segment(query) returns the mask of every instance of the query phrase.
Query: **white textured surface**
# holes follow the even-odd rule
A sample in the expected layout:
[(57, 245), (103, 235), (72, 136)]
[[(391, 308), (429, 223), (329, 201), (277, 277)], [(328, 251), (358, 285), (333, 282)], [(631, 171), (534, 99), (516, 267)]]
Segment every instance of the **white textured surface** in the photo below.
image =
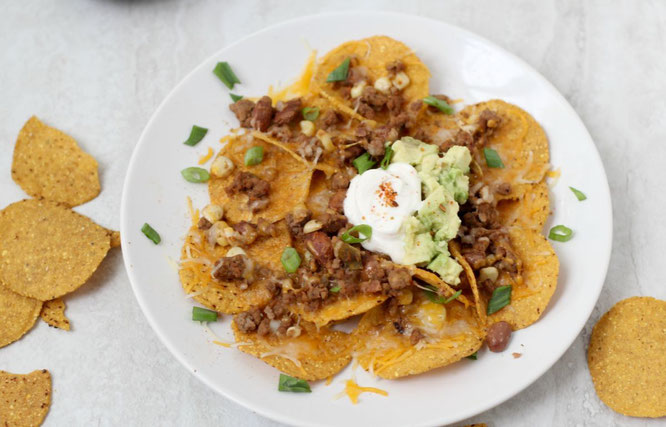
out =
[[(612, 412), (597, 399), (585, 364), (585, 349), (593, 323), (618, 300), (635, 294), (666, 298), (659, 270), (666, 247), (660, 220), (666, 204), (663, 188), (666, 131), (659, 121), (666, 113), (665, 60), (661, 54), (665, 37), (666, 4), (658, 2), (544, 1), (539, 3), (498, 1), (464, 2), (370, 2), (364, 7), (400, 11), (433, 17), (472, 30), (522, 57), (555, 84), (579, 113), (596, 142), (605, 163), (614, 200), (614, 249), (605, 289), (588, 325), (565, 356), (539, 381), (508, 402), (471, 420), (497, 426), (625, 425), (654, 427), (664, 420), (630, 419)], [(176, 83), (203, 59), (228, 43), (266, 26), (299, 15), (358, 6), (357, 2), (340, 0), (323, 5), (313, 1), (263, 2), (257, 0), (237, 2), (68, 0), (59, 2), (45, 1), (5, 2), (0, 8), (0, 202), (1, 206), (25, 197), (10, 177), (11, 152), (18, 130), (32, 113), (72, 135), (100, 162), (103, 191), (97, 199), (76, 209), (108, 227), (117, 228), (121, 186), (131, 151), (151, 113)], [(228, 425), (271, 426), (276, 425), (214, 394), (179, 365), (149, 328), (132, 295), (118, 250), (112, 253), (89, 284), (68, 298), (68, 315), (74, 326), (70, 334), (40, 324), (20, 341), (0, 351), (0, 369), (21, 373), (45, 367), (54, 375), (53, 403), (45, 425)]]

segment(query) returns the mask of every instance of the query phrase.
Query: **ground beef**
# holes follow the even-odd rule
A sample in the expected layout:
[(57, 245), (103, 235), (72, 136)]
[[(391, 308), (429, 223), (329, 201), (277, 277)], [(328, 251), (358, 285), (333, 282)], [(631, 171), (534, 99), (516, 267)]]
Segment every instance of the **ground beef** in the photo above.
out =
[(346, 190), (339, 190), (334, 193), (329, 200), (328, 207), (333, 210), (340, 213), (344, 212), (344, 201), (346, 197)]
[(486, 109), (480, 113), (478, 120), (478, 125), (477, 132), (484, 134), (492, 132), (501, 122), (501, 117), (496, 113), (490, 110)]
[(301, 114), (302, 102), (301, 98), (296, 98), (283, 103), (278, 103), (278, 107), (273, 120), (274, 124), (279, 125), (288, 125), (295, 122), (301, 118)]
[(378, 257), (368, 252), (364, 252), (363, 257), (363, 265), (362, 278), (365, 280), (377, 280), (381, 281), (385, 280), (386, 276), (386, 271), (380, 264)]
[(296, 238), (302, 236), (303, 232), (303, 228), (304, 224), (308, 222), (311, 218), (311, 214), (308, 210), (303, 208), (295, 210), (287, 214), (285, 218), (289, 231), (292, 236)]
[(252, 128), (265, 132), (269, 127), (273, 118), (274, 110), (272, 106), (272, 102), (271, 98), (267, 96), (261, 97), (254, 107), (250, 121)]
[(333, 241), (334, 256), (339, 259), (346, 270), (359, 270), (363, 269), (361, 250), (335, 237), (334, 236)]
[(322, 224), (322, 231), (328, 234), (335, 234), (341, 229), (346, 226), (347, 222), (347, 218), (343, 215), (336, 213), (323, 213), (318, 219)]
[(331, 178), (330, 185), (331, 183), (331, 189), (335, 190), (346, 189), (348, 188), (350, 183), (350, 179), (345, 172), (341, 171), (342, 172), (336, 172)]
[(400, 60), (396, 60), (386, 65), (386, 68), (389, 73), (389, 75), (394, 76), (400, 72), (401, 72), (405, 71), (406, 67), (404, 63)]
[(386, 108), (387, 107), (391, 116), (397, 115), (397, 114), (401, 113), (404, 101), (402, 96), (396, 88), (388, 97), (386, 104)]
[(241, 221), (238, 223), (231, 226), (236, 232), (233, 238), (232, 244), (237, 245), (243, 246), (252, 244), (258, 237), (257, 226), (249, 222), (245, 221)]
[(363, 90), (360, 97), (360, 102), (366, 104), (375, 110), (378, 111), (385, 107), (389, 100), (388, 96), (380, 92), (372, 86), (366, 86)]
[(201, 230), (207, 230), (211, 228), (213, 224), (207, 219), (205, 217), (201, 217), (198, 222), (197, 225), (198, 229)]
[(511, 184), (506, 182), (500, 184), (495, 188), (495, 192), (498, 194), (503, 195), (507, 195), (511, 194), (512, 191)]
[(292, 137), (292, 131), (288, 125), (280, 125), (272, 124), (268, 129), (268, 134), (273, 137), (284, 142), (288, 142)]
[(259, 325), (257, 329), (257, 334), (260, 336), (266, 336), (271, 332), (270, 323), (271, 323), (270, 319), (266, 318), (264, 318)]
[(416, 345), (420, 340), (425, 338), (425, 335), (418, 329), (414, 329), (411, 335), (410, 336), (410, 344), (412, 345)]
[(383, 289), (382, 283), (378, 280), (374, 279), (375, 280), (371, 280), (365, 281), (360, 284), (360, 288), (361, 292), (366, 293), (377, 293), (382, 291)]
[(216, 263), (213, 269), (213, 277), (218, 280), (223, 281), (232, 281), (243, 280), (245, 276), (247, 263), (249, 261), (245, 255), (237, 255), (230, 257), (224, 257), (219, 259)]
[(252, 308), (251, 310), (238, 314), (234, 317), (234, 321), (239, 330), (244, 333), (250, 333), (256, 331), (263, 319), (263, 314), (259, 308)]
[(339, 123), (341, 119), (337, 112), (333, 110), (326, 110), (322, 115), (319, 120), (320, 120), (320, 127), (327, 129)]
[(277, 227), (272, 223), (264, 218), (259, 218), (257, 222), (257, 231), (260, 237), (273, 237), (277, 236), (278, 232)]
[(305, 234), (305, 243), (307, 248), (321, 265), (325, 265), (333, 259), (334, 254), (331, 238), (324, 233), (319, 231)]
[(244, 98), (231, 104), (230, 104), (229, 108), (235, 115), (238, 119), (242, 127), (248, 128), (252, 127), (251, 123), (252, 115), (255, 104), (253, 101)]
[(406, 269), (402, 268), (394, 268), (389, 271), (388, 276), (388, 282), (392, 290), (399, 290), (411, 286), (412, 282), (411, 275)]
[(266, 181), (249, 172), (241, 171), (235, 174), (232, 182), (225, 190), (229, 196), (239, 193), (247, 194), (249, 198), (248, 204), (253, 211), (258, 210), (264, 207), (268, 204), (268, 199), (270, 187), (270, 184)]

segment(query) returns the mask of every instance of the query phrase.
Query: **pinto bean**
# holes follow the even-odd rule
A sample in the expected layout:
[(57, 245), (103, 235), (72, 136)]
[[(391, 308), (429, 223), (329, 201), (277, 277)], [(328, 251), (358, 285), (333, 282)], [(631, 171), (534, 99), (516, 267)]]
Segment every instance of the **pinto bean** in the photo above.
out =
[(486, 338), (486, 342), (490, 351), (495, 352), (502, 352), (507, 346), (511, 336), (512, 328), (510, 324), (504, 321), (493, 323), (488, 330)]

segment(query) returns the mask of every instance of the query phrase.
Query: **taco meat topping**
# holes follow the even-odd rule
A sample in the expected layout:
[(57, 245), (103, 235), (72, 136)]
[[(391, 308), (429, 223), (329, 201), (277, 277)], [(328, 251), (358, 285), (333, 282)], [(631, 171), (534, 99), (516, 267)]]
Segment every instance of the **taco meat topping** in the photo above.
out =
[(255, 104), (253, 101), (244, 98), (234, 103), (230, 104), (230, 110), (235, 114), (239, 121), (241, 126), (247, 128), (252, 127), (251, 123), (252, 115)]
[(277, 111), (273, 120), (274, 124), (279, 125), (288, 125), (293, 123), (299, 119), (301, 115), (302, 102), (301, 98), (297, 98), (284, 102), (278, 102), (277, 106)]
[(216, 279), (222, 281), (237, 281), (246, 279), (251, 269), (251, 261), (244, 255), (241, 254), (230, 257), (223, 257), (218, 260), (214, 266), (212, 275)]
[(249, 172), (241, 171), (235, 174), (232, 182), (226, 189), (227, 194), (232, 195), (239, 193), (243, 193), (249, 196), (248, 205), (252, 211), (260, 210), (268, 204), (269, 199), (268, 199), (270, 187), (270, 184), (266, 181)]

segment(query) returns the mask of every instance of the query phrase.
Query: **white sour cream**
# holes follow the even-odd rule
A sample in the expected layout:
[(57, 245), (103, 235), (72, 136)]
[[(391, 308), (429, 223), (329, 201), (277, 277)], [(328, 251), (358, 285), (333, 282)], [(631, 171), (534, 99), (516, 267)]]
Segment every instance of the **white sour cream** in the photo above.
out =
[(354, 177), (351, 181), (344, 203), (344, 214), (352, 225), (367, 224), (372, 228), (372, 237), (361, 244), (366, 250), (387, 254), (395, 263), (402, 263), (405, 254), (403, 234), (401, 227), (403, 221), (419, 209), (422, 203), (421, 196), (421, 181), (416, 170), (409, 163), (392, 163), (386, 170), (380, 169), (372, 169)]

